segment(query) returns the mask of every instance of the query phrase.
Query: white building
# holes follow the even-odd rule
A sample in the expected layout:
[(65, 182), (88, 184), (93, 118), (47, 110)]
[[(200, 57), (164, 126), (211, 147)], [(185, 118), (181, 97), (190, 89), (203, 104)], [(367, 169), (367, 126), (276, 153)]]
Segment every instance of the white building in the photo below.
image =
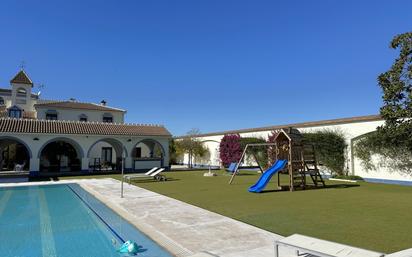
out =
[(23, 69), (10, 81), (11, 89), (0, 88), (0, 171), (14, 170), (18, 166), (22, 166), (33, 175), (44, 175), (99, 171), (111, 171), (120, 170), (124, 158), (124, 166), (126, 170), (144, 170), (155, 166), (160, 167), (169, 167), (169, 142), (171, 135), (165, 127), (156, 125), (147, 125), (125, 124), (124, 120), (125, 110), (107, 106), (104, 100), (100, 104), (79, 102), (73, 99), (65, 101), (42, 100), (40, 95), (32, 92), (33, 83)]
[[(384, 120), (378, 115), (371, 115), (367, 116), (309, 122), (290, 124), (248, 129), (243, 129), (210, 133), (198, 135), (198, 139), (209, 149), (209, 155), (201, 159), (194, 160), (194, 164), (204, 165), (220, 166), (219, 149), (220, 142), (223, 136), (227, 134), (238, 134), (242, 137), (258, 137), (266, 139), (275, 130), (292, 127), (297, 129), (302, 133), (327, 129), (330, 130), (336, 130), (342, 132), (345, 137), (348, 146), (346, 150), (346, 168), (350, 174), (357, 175), (362, 177), (369, 181), (393, 183), (404, 183), (408, 184), (412, 183), (412, 175), (391, 170), (384, 167), (380, 167), (376, 170), (367, 170), (361, 165), (361, 161), (354, 155), (352, 150), (355, 142), (369, 133), (375, 131), (380, 126), (384, 124)], [(188, 164), (188, 156), (184, 155), (179, 161), (185, 164)], [(183, 137), (176, 137), (177, 140)]]

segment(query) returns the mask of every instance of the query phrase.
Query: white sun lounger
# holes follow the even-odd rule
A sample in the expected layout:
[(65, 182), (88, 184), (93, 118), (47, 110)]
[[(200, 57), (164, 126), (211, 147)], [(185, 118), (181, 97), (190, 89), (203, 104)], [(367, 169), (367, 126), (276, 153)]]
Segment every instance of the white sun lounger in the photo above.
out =
[(145, 175), (149, 175), (154, 172), (159, 168), (157, 167), (153, 167), (153, 168), (146, 172), (147, 173), (141, 174), (130, 174), (124, 175), (124, 178), (127, 179), (130, 177), (137, 176)]
[(141, 179), (141, 178), (145, 179), (149, 178), (153, 178), (159, 181), (163, 180), (164, 182), (166, 179), (166, 177), (162, 175), (159, 174), (165, 170), (164, 168), (161, 168), (157, 170), (147, 175), (148, 174), (137, 174), (131, 175), (127, 177), (124, 178), (129, 181), (128, 182), (130, 185), (131, 180), (136, 179)]
[(276, 241), (275, 246), (275, 256), (279, 257), (279, 246), (291, 248), (296, 251), (296, 256), (300, 256), (300, 254), (309, 254), (320, 257), (381, 257), (385, 256), (384, 254), (350, 246), (328, 241), (301, 235), (295, 234), (293, 235)]
[(408, 249), (397, 252), (390, 254), (385, 255), (385, 257), (412, 257), (412, 248), (410, 249)]

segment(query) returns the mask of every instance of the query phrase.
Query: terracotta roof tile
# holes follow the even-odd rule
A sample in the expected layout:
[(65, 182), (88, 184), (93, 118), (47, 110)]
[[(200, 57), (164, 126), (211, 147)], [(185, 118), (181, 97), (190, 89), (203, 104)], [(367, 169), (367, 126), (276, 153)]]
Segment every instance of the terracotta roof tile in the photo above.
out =
[(0, 118), (0, 133), (20, 133), (43, 134), (70, 134), (93, 135), (109, 135), (116, 136), (114, 135), (137, 136), (171, 136), (170, 132), (165, 127), (157, 125), (147, 125), (125, 124), (106, 123), (98, 122), (63, 121), (40, 120), (24, 119)]
[(40, 107), (53, 108), (74, 109), (90, 110), (103, 111), (125, 112), (125, 110), (120, 109), (107, 106), (105, 106), (93, 103), (88, 103), (72, 101), (52, 101), (50, 102), (38, 103), (33, 106), (36, 108)]
[(10, 82), (10, 83), (14, 83), (25, 84), (32, 85), (33, 87), (33, 83), (26, 73), (25, 74), (24, 70), (20, 70)]

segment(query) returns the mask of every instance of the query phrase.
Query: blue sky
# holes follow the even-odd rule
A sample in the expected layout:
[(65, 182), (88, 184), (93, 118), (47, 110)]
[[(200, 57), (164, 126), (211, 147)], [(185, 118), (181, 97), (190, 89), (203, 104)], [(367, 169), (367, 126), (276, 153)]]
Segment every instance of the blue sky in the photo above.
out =
[(378, 113), (381, 104), (380, 91), (376, 81), (378, 74), (388, 69), (396, 55), (396, 51), (389, 49), (389, 43), (394, 35), (412, 30), (412, 0), (389, 1), (286, 0), (282, 1), (247, 0), (218, 0), (74, 1), (10, 1), (0, 2), (0, 87), (8, 87), (10, 78), (17, 72), (22, 61), (26, 63), (26, 70), (35, 83), (44, 84), (41, 97), (49, 99), (68, 99), (73, 97), (79, 100), (99, 102), (105, 98), (109, 105), (128, 109), (127, 122), (164, 124), (174, 135), (180, 135), (195, 127), (206, 132), (373, 114)]

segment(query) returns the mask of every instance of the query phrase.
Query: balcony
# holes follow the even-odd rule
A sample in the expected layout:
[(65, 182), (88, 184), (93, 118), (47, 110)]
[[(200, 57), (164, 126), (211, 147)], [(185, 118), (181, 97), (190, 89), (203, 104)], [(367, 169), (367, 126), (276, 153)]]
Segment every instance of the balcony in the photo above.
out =
[[(37, 119), (36, 112), (30, 111), (22, 111), (22, 118), (25, 119)], [(0, 118), (5, 118), (9, 117), (9, 113), (7, 109), (0, 107)]]

